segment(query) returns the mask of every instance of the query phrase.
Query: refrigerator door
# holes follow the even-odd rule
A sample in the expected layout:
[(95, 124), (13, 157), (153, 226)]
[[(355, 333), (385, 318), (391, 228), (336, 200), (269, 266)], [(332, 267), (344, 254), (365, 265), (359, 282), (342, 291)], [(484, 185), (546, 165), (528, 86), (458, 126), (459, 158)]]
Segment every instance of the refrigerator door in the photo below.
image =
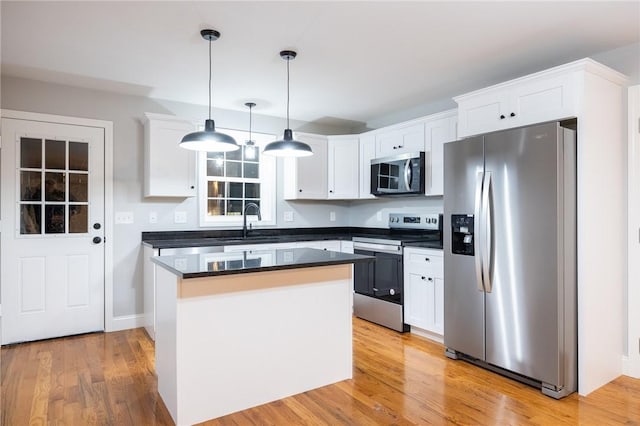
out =
[(487, 188), (488, 192), (490, 225), (492, 235), (489, 246), (491, 252), (488, 258), (490, 281), (486, 286), (486, 362), (550, 384), (558, 384), (561, 379), (559, 325), (559, 256), (562, 249), (562, 234), (559, 205), (562, 199), (562, 143), (557, 122), (485, 135), (485, 175), (490, 176), (491, 185)]
[[(484, 319), (484, 294), (476, 269), (476, 261), (477, 251), (473, 254), (452, 254), (452, 215), (464, 218), (464, 215), (474, 215), (477, 207), (478, 183), (482, 181), (483, 163), (483, 140), (481, 136), (460, 141), (445, 143), (444, 148), (444, 237), (443, 241), (444, 261), (444, 343), (448, 349), (459, 351), (476, 358), (483, 359), (485, 354)], [(478, 236), (472, 234), (472, 239)]]

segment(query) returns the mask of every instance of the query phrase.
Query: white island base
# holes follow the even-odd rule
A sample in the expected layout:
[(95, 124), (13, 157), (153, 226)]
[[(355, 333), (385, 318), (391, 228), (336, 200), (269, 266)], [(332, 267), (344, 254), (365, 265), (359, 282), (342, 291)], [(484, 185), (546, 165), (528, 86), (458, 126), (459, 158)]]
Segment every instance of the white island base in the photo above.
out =
[(182, 279), (163, 267), (156, 268), (157, 325), (155, 346), (158, 391), (177, 425), (186, 425), (205, 421), (340, 381), (352, 378), (352, 324), (351, 320), (352, 268), (350, 264)]

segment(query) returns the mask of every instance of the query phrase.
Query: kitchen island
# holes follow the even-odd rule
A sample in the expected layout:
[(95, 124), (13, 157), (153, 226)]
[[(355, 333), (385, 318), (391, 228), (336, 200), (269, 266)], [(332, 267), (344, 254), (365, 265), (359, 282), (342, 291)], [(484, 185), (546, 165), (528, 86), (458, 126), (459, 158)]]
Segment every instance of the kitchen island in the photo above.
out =
[(347, 379), (352, 378), (352, 263), (374, 261), (367, 256), (311, 249), (284, 249), (230, 253), (214, 253), (155, 257), (151, 260), (157, 265), (156, 278), (157, 325), (156, 332), (156, 370), (158, 378), (158, 391), (177, 425), (197, 423)]

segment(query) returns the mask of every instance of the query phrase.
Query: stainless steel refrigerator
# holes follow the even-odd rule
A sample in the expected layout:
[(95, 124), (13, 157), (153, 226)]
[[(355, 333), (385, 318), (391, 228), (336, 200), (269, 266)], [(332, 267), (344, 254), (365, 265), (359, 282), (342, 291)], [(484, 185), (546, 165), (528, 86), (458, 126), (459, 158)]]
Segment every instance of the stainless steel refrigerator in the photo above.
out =
[(576, 140), (573, 122), (553, 122), (491, 133), (444, 144), (445, 175), (444, 190), (444, 317), (444, 340), (447, 356), (454, 359), (463, 359), (540, 388), (548, 397), (561, 398), (577, 390), (576, 235)]

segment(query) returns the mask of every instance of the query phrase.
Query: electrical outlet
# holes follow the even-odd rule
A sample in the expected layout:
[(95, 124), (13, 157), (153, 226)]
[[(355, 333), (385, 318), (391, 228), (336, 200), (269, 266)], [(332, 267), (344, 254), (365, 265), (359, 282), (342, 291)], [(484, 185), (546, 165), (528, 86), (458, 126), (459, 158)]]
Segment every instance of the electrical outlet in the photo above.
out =
[(116, 212), (115, 215), (115, 223), (118, 224), (133, 224), (134, 220), (134, 216), (133, 212)]
[(336, 221), (336, 213), (333, 211), (331, 211), (329, 216), (329, 220), (332, 221)]
[(158, 217), (157, 212), (154, 211), (149, 213), (149, 222), (150, 224), (154, 224), (158, 222)]
[(286, 222), (290, 222), (294, 221), (294, 212), (292, 211), (285, 211), (284, 214), (284, 221)]
[(378, 221), (382, 221), (382, 212), (380, 211), (378, 211), (376, 215), (377, 222)]
[(186, 223), (187, 221), (187, 212), (185, 211), (175, 211), (174, 214), (174, 223)]

